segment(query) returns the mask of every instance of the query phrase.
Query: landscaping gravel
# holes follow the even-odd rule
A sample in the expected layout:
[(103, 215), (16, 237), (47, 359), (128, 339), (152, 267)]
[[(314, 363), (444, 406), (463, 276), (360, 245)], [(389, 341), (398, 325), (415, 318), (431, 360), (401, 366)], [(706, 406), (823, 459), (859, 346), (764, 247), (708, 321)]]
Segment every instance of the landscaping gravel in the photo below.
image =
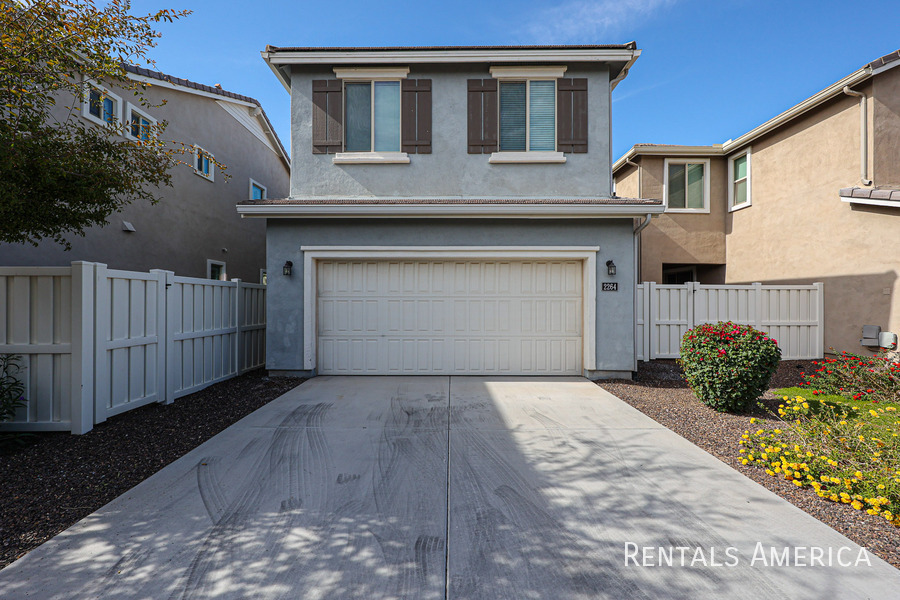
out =
[[(769, 476), (761, 469), (740, 463), (739, 442), (744, 431), (765, 428), (767, 419), (774, 428), (776, 420), (766, 416), (766, 412), (760, 408), (743, 415), (716, 412), (703, 404), (695, 397), (682, 378), (680, 368), (674, 360), (659, 360), (641, 364), (634, 381), (612, 380), (597, 382), (600, 386), (727, 464), (900, 569), (900, 529), (889, 524), (883, 518), (855, 510), (848, 505), (830, 502), (819, 498), (811, 488), (800, 488), (783, 479)], [(801, 371), (811, 372), (813, 368), (810, 361), (782, 361), (770, 384), (770, 390), (762, 399), (768, 408), (776, 410), (781, 398), (772, 392), (776, 389), (797, 386), (802, 382)], [(759, 419), (755, 425), (750, 424), (751, 416)]]
[(93, 512), (237, 421), (301, 383), (300, 378), (268, 378), (261, 369), (212, 386), (167, 405), (151, 404), (115, 417), (80, 436), (59, 432), (29, 436), (27, 446), (7, 449), (0, 455), (0, 568), (4, 567)]

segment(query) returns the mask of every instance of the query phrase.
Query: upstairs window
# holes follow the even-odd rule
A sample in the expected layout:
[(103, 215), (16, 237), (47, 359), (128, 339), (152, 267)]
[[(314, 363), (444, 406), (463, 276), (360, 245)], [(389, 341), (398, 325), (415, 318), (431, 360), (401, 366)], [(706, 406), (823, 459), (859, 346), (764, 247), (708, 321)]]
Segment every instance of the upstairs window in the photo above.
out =
[(152, 134), (152, 128), (157, 121), (133, 105), (129, 104), (127, 111), (127, 136), (135, 140), (149, 141)]
[(85, 96), (83, 107), (83, 116), (89, 120), (101, 125), (118, 125), (121, 121), (121, 98), (105, 89), (93, 84), (89, 84)]
[(400, 81), (387, 81), (345, 82), (345, 152), (400, 152)]
[(729, 159), (728, 166), (728, 177), (729, 183), (728, 196), (729, 210), (732, 211), (747, 207), (751, 205), (751, 162), (750, 164), (751, 153), (749, 147), (746, 151)]
[(709, 212), (709, 160), (685, 159), (665, 159), (665, 179), (664, 183), (667, 212)]
[(267, 191), (266, 187), (251, 179), (250, 180), (250, 200), (261, 200), (267, 198)]
[(195, 145), (194, 150), (194, 173), (211, 181), (214, 181), (214, 176), (215, 164), (213, 156), (210, 153)]
[(526, 81), (501, 81), (499, 85), (499, 148), (501, 152), (514, 151), (556, 151), (556, 80), (528, 80)]

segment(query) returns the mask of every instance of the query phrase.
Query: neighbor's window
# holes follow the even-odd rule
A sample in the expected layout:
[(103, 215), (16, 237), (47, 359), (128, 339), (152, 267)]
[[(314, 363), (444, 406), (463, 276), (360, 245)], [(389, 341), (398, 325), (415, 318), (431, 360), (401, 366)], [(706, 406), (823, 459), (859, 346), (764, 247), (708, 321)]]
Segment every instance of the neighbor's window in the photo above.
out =
[(400, 85), (399, 81), (357, 81), (345, 83), (345, 152), (400, 152)]
[(499, 85), (499, 151), (556, 151), (556, 80), (501, 81)]
[(665, 180), (667, 211), (702, 212), (708, 212), (709, 206), (708, 198), (709, 194), (708, 176), (709, 160), (697, 160), (665, 159)]
[(251, 179), (250, 182), (250, 200), (261, 200), (267, 198), (267, 192), (266, 187), (258, 183)]
[(751, 205), (750, 180), (750, 161), (751, 157), (750, 148), (747, 151), (729, 159), (728, 173), (730, 185), (729, 186), (729, 210), (735, 210), (746, 207)]
[(120, 115), (121, 99), (107, 90), (101, 88), (95, 85), (89, 85), (86, 94), (83, 110), (83, 115), (87, 118), (99, 124), (105, 124), (114, 125), (120, 123)]
[(148, 141), (151, 136), (151, 127), (155, 124), (155, 120), (145, 113), (133, 106), (129, 104), (127, 113), (128, 119), (128, 135), (135, 140)]
[(211, 181), (214, 181), (214, 174), (215, 164), (212, 155), (208, 152), (197, 146), (194, 146), (194, 172), (199, 175)]
[(207, 262), (207, 279), (226, 281), (226, 264), (225, 262), (208, 259)]

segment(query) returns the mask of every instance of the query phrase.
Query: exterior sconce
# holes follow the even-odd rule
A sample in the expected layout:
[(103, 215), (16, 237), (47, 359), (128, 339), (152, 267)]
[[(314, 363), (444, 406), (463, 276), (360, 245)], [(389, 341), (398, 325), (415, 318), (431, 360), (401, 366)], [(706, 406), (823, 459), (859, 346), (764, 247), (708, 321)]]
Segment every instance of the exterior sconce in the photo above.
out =
[(289, 260), (284, 263), (283, 268), (283, 275), (290, 278), (292, 271), (293, 262)]
[(615, 276), (616, 274), (616, 266), (613, 261), (614, 260), (608, 260), (606, 263), (607, 268), (609, 277), (610, 276)]

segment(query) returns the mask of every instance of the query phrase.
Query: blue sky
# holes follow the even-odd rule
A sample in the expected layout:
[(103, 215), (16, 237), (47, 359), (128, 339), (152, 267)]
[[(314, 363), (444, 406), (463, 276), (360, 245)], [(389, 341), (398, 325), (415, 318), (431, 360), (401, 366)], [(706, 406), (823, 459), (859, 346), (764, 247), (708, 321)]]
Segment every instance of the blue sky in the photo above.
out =
[(880, 56), (900, 48), (900, 36), (890, 37), (891, 28), (900, 20), (900, 1), (644, 0), (563, 0), (545, 3), (536, 0), (372, 1), (348, 0), (326, 2), (288, 1), (234, 2), (230, 0), (170, 2), (134, 1), (134, 12), (148, 12), (165, 7), (194, 10), (192, 15), (178, 22), (159, 26), (163, 36), (151, 54), (163, 72), (255, 97), (260, 100), (286, 146), (289, 142), (289, 97), (258, 54), (268, 44), (284, 46), (331, 46), (622, 43), (635, 39), (643, 53), (628, 76), (613, 93), (613, 154), (616, 159), (636, 143), (712, 144), (738, 136)]

